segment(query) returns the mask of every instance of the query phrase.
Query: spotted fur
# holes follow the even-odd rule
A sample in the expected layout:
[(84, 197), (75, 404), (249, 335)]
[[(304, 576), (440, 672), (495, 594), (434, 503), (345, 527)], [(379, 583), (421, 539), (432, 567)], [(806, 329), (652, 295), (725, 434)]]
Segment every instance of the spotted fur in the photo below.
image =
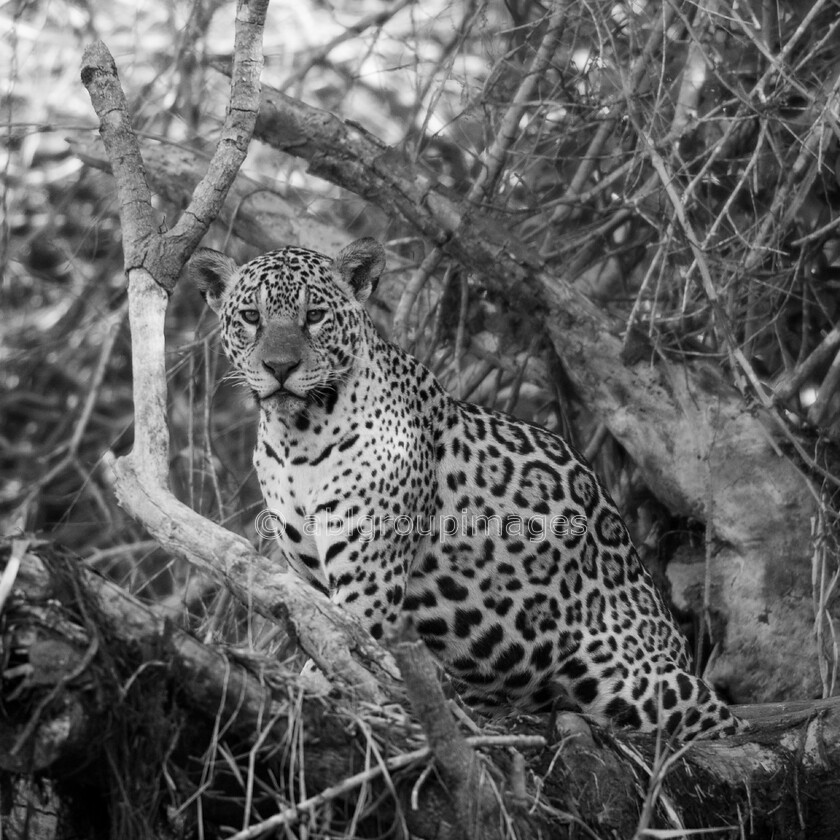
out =
[(512, 417), (451, 398), (419, 361), (380, 337), (362, 306), (384, 268), (384, 250), (372, 239), (352, 243), (335, 259), (293, 246), (268, 253), (239, 268), (223, 255), (202, 248), (191, 261), (191, 273), (221, 321), (225, 352), (247, 381), (261, 409), (254, 461), (268, 508), (278, 514), (280, 547), (291, 568), (358, 618), (376, 639), (402, 613), (410, 613), (423, 640), (444, 665), (466, 700), (487, 707), (510, 705), (541, 711), (562, 697), (592, 716), (649, 731), (659, 726), (684, 738), (734, 731), (741, 724), (703, 681), (690, 673), (684, 641), (635, 550), (616, 507), (587, 462), (561, 437)]

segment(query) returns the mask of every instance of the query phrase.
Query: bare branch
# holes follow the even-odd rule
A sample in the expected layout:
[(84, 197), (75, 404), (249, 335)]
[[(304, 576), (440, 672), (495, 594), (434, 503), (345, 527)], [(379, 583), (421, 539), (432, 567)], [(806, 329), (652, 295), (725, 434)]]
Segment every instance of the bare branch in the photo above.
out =
[(815, 349), (792, 370), (779, 377), (774, 386), (775, 399), (783, 402), (791, 398), (814, 373), (825, 364), (828, 360), (840, 347), (840, 327), (835, 327), (826, 335)]
[(143, 265), (148, 240), (155, 234), (155, 213), (151, 204), (151, 195), (146, 179), (137, 139), (133, 131), (115, 62), (104, 43), (98, 41), (85, 49), (82, 62), (81, 79), (89, 94), (95, 111), (100, 120), (100, 133), (112, 164), (118, 192), (123, 233), (123, 245), (126, 270)]
[[(481, 202), (487, 200), (494, 191), (511, 147), (517, 135), (521, 120), (530, 103), (531, 96), (538, 82), (544, 75), (556, 50), (566, 17), (566, 6), (557, 6), (551, 14), (547, 30), (528, 72), (524, 76), (503, 119), (495, 140), (482, 158), (482, 167), (467, 196), (467, 202)], [(407, 339), (407, 320), (414, 303), (420, 291), (443, 257), (440, 247), (435, 247), (425, 258), (407, 286), (399, 302), (394, 319), (394, 340), (404, 345)]]
[[(550, 221), (552, 229), (567, 218), (573, 210), (573, 201), (583, 189), (589, 179), (600, 156), (602, 148), (615, 129), (619, 116), (616, 112), (608, 116), (602, 121), (583, 156), (576, 172), (562, 198), (561, 203), (553, 213)], [(664, 34), (674, 19), (676, 4), (663, 3), (660, 12), (641, 53), (634, 62), (626, 83), (626, 91), (632, 94), (642, 82), (652, 55), (661, 45)], [(547, 233), (546, 244), (549, 242)]]
[(85, 49), (82, 66), (82, 79), (100, 121), (100, 131), (111, 161), (119, 191), (126, 271), (142, 267), (168, 292), (172, 291), (185, 261), (218, 214), (246, 154), (252, 136), (260, 98), (260, 75), (262, 68), (262, 33), (269, 0), (239, 0), (236, 18), (235, 51), (229, 107), (217, 147), (206, 174), (196, 188), (189, 206), (170, 232), (161, 235), (157, 229), (137, 139), (132, 130), (113, 57), (101, 41)]
[(207, 520), (179, 501), (167, 490), (140, 474), (135, 467), (136, 457), (111, 460), (117, 478), (116, 487), (121, 505), (145, 526), (161, 545), (222, 580), (238, 599), (268, 619), (288, 626), (304, 650), (329, 677), (338, 680), (362, 698), (379, 703), (399, 693), (394, 681), (398, 671), (389, 656), (350, 616), (293, 574), (281, 574), (273, 563), (255, 552), (246, 540)]
[(398, 0), (387, 7), (364, 16), (352, 25), (347, 27), (343, 32), (316, 50), (282, 83), (279, 90), (286, 91), (303, 79), (313, 67), (324, 62), (332, 51), (341, 44), (360, 35), (371, 27), (381, 27), (391, 19), (404, 8), (416, 0)]
[(508, 153), (518, 134), (522, 118), (526, 110), (531, 104), (531, 98), (536, 87), (547, 71), (556, 50), (566, 19), (567, 9), (566, 5), (557, 5), (549, 17), (548, 27), (538, 50), (530, 67), (523, 77), (503, 118), (494, 142), (483, 157), (481, 169), (468, 194), (468, 201), (485, 201), (493, 193), (507, 158)]
[(229, 106), (216, 150), (205, 175), (197, 186), (189, 206), (166, 237), (169, 242), (179, 243), (176, 253), (182, 264), (204, 235), (211, 222), (218, 216), (230, 188), (246, 156), (256, 121), (260, 98), (260, 77), (263, 65), (262, 36), (269, 0), (240, 0), (237, 7), (234, 58)]

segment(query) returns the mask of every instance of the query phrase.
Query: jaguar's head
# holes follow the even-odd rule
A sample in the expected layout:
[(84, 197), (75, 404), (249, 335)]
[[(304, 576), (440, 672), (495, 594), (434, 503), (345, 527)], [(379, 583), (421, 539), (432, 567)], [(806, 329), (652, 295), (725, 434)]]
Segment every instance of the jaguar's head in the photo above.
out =
[(219, 315), (224, 349), (232, 364), (241, 372), (262, 407), (273, 406), (289, 414), (327, 399), (349, 375), (358, 357), (358, 342), (366, 316), (361, 307), (375, 288), (385, 264), (384, 248), (372, 238), (363, 238), (348, 245), (335, 259), (295, 246), (272, 251), (240, 266), (219, 251), (197, 249), (187, 270), (211, 308)]

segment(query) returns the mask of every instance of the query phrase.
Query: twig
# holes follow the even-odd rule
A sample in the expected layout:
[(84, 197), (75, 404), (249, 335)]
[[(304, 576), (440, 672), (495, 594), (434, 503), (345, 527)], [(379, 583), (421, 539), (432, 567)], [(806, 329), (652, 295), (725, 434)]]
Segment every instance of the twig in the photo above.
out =
[(312, 68), (324, 62), (333, 49), (343, 43), (358, 36), (371, 27), (380, 27), (392, 18), (400, 11), (416, 0), (399, 0), (395, 3), (361, 18), (355, 23), (348, 27), (340, 34), (325, 44), (321, 46), (293, 73), (280, 85), (280, 90), (285, 91), (303, 79)]
[(438, 298), (430, 309), (415, 339), (415, 350), (417, 345), (417, 340), (421, 335), (425, 337), (429, 319), (433, 319), (431, 333), (428, 337), (428, 342), (422, 361), (425, 366), (430, 366), (437, 349), (444, 312), (443, 305), (454, 277), (459, 277), (460, 273), (456, 271), (454, 263), (450, 263), (443, 277)]
[[(637, 828), (633, 840), (646, 836), (650, 833), (649, 825), (653, 814), (653, 809), (658, 799), (661, 804), (671, 823), (680, 833), (684, 828), (683, 823), (675, 806), (670, 797), (662, 791), (662, 786), (665, 776), (670, 768), (690, 749), (691, 744), (686, 744), (672, 754), (665, 751), (657, 751), (653, 768), (648, 765), (637, 751), (629, 745), (617, 743), (618, 749), (645, 772), (649, 776), (650, 782), (645, 797)], [(681, 833), (675, 836), (682, 837)]]
[(26, 552), (29, 546), (29, 539), (13, 539), (11, 543), (11, 550), (0, 580), (0, 615), (2, 615), (5, 603), (14, 587), (21, 564), (22, 559)]
[[(547, 248), (553, 231), (571, 214), (573, 208), (572, 203), (589, 179), (595, 167), (605, 143), (613, 133), (619, 118), (618, 113), (613, 113), (602, 121), (581, 159), (580, 164), (562, 198), (563, 203), (552, 214), (549, 227), (541, 252)], [(662, 43), (665, 32), (672, 23), (675, 13), (674, 6), (669, 3), (663, 3), (655, 24), (651, 30), (642, 52), (633, 64), (626, 82), (625, 96), (632, 96), (645, 76), (649, 61), (653, 53)]]
[(262, 36), (269, 0), (239, 0), (236, 13), (234, 55), (229, 105), (218, 143), (205, 175), (196, 187), (189, 205), (176, 224), (164, 237), (167, 243), (176, 243), (166, 266), (174, 272), (173, 279), (177, 278), (184, 261), (191, 253), (219, 213), (230, 188), (246, 156), (257, 118), (261, 92), (260, 77), (263, 65)]
[[(429, 745), (404, 754), (388, 759), (382, 765), (372, 765), (366, 769), (324, 790), (285, 809), (279, 813), (232, 836), (227, 840), (249, 840), (278, 827), (291, 825), (307, 813), (321, 805), (340, 797), (383, 774), (402, 769), (430, 757), (433, 753)], [(479, 736), (466, 738), (467, 744), (474, 747), (479, 746), (532, 748), (537, 749), (545, 747), (545, 739), (540, 736), (517, 736)], [(428, 768), (421, 773), (420, 780), (430, 772)]]
[[(754, 88), (754, 94), (762, 100), (764, 96), (764, 88), (775, 71), (783, 75), (783, 64), (796, 46), (801, 37), (807, 32), (812, 21), (822, 10), (829, 0), (817, 0), (808, 11), (793, 34), (785, 42), (779, 54), (774, 58), (767, 55), (770, 65)], [(737, 12), (732, 8), (729, 12), (738, 17)]]
[[(812, 539), (812, 596), (814, 604), (816, 646), (822, 687), (822, 695), (824, 699), (833, 695), (838, 673), (838, 642), (835, 634), (834, 625), (829, 609), (834, 591), (840, 579), (840, 565), (836, 568), (829, 579), (827, 570), (829, 553), (826, 543), (824, 515), (819, 510), (817, 516), (811, 519)], [(833, 662), (830, 662), (826, 653), (825, 630), (826, 626), (832, 636)]]
[(412, 810), (419, 810), (420, 806), (419, 799), (419, 795), (422, 788), (429, 776), (435, 769), (433, 763), (429, 763), (420, 774), (412, 787), (410, 798), (410, 802)]
[[(754, 151), (731, 193), (728, 197), (707, 231), (702, 244), (703, 249), (710, 247), (719, 227), (730, 217), (730, 209), (739, 197), (744, 186), (752, 176), (754, 170), (759, 162), (763, 148), (767, 138), (768, 128), (768, 120), (762, 120)], [(725, 145), (724, 141), (729, 135), (725, 133), (710, 155), (708, 161), (709, 167), (704, 166), (687, 186), (684, 194), (686, 201), (693, 195), (696, 187), (702, 183), (707, 174), (709, 168)], [(737, 119), (732, 119), (728, 128), (732, 130), (737, 123)]]
[[(690, 41), (682, 73), (682, 80), (677, 94), (674, 114), (669, 133), (672, 139), (678, 139), (696, 117), (700, 95), (706, 82), (709, 61), (703, 50), (699, 33), (690, 32)], [(695, 23), (702, 17), (705, 22), (704, 33), (714, 28), (713, 18), (717, 15), (720, 0), (708, 0), (704, 4), (697, 7)]]
[(113, 558), (118, 558), (126, 555), (139, 554), (149, 554), (159, 548), (159, 543), (154, 540), (146, 540), (109, 547), (102, 549), (96, 549), (92, 551), (84, 557), (86, 564), (94, 568), (99, 565)]
[(824, 377), (815, 400), (808, 410), (807, 416), (810, 423), (815, 426), (820, 426), (823, 422), (830, 407), (831, 401), (834, 397), (840, 385), (840, 352), (838, 352)]
[[(758, 229), (751, 239), (747, 253), (743, 258), (743, 274), (749, 276), (765, 258), (769, 243), (786, 225), (786, 221), (792, 217), (801, 202), (791, 200), (791, 191), (798, 186), (800, 196), (805, 193), (816, 176), (814, 148), (824, 143), (828, 134), (825, 127), (819, 120), (815, 120), (809, 128), (796, 159), (787, 172), (780, 188), (776, 190), (771, 206), (764, 214)], [(821, 113), (830, 113), (840, 96), (840, 75), (835, 79)], [(753, 89), (751, 96), (762, 101), (761, 85), (768, 77), (769, 69)], [(697, 258), (686, 274), (688, 280), (696, 265), (703, 272), (703, 267)], [(806, 166), (810, 166), (810, 172), (803, 176)], [(783, 52), (791, 45), (788, 41)], [(755, 157), (760, 152), (756, 148)], [(712, 232), (706, 238), (707, 243)], [(818, 2), (811, 11), (818, 7)], [(724, 218), (720, 213), (718, 219)]]
[(773, 386), (773, 391), (778, 402), (786, 402), (807, 382), (809, 377), (819, 368), (824, 365), (840, 346), (840, 327), (834, 327), (812, 351), (808, 356), (804, 359), (791, 371), (787, 371), (778, 378)]
[[(427, 134), (429, 123), (434, 115), (437, 103), (445, 90), (444, 84), (440, 84), (427, 105), (426, 98), (439, 73), (445, 68), (448, 75), (456, 58), (458, 48), (464, 43), (473, 26), (483, 13), (489, 0), (467, 0), (460, 25), (443, 47), (435, 67), (428, 72), (427, 78), (416, 93), (414, 113), (417, 114), (423, 106), (425, 113), (420, 128), (416, 131), (417, 139), (412, 155), (412, 162), (416, 163), (421, 143)], [(408, 129), (404, 143), (408, 141), (409, 137), (414, 131), (413, 127)]]
[(466, 326), (469, 304), (469, 284), (466, 272), (460, 272), (458, 276), (460, 283), (459, 311), (454, 343), (453, 361), (457, 385), (457, 392), (461, 399), (465, 399), (464, 394), (464, 386), (462, 380), (462, 365), (466, 342)]
[[(227, 840), (250, 840), (276, 828), (296, 822), (306, 813), (351, 791), (382, 774), (382, 767), (372, 766), (366, 770), (344, 779), (336, 785), (326, 788), (314, 796), (302, 800), (271, 817), (234, 834)], [(422, 747), (418, 750), (391, 758), (384, 763), (388, 772), (400, 769), (428, 757), (430, 752), (428, 747)]]
[(652, 163), (659, 176), (684, 235), (691, 249), (702, 279), (702, 287), (715, 314), (717, 324), (724, 336), (728, 351), (733, 359), (733, 367), (739, 367), (747, 377), (756, 396), (767, 409), (771, 406), (771, 400), (749, 361), (736, 341), (731, 328), (728, 317), (721, 303), (713, 282), (707, 260), (698, 239), (688, 218), (682, 201), (674, 185), (673, 179), (668, 172), (664, 160), (655, 148), (652, 140), (642, 126), (637, 124), (637, 132), (647, 145)]
[(63, 457), (44, 474), (37, 479), (29, 490), (25, 498), (18, 506), (19, 518), (22, 522), (26, 517), (25, 511), (33, 500), (40, 494), (41, 490), (68, 467), (77, 463), (79, 448), (97, 403), (116, 339), (123, 322), (128, 307), (126, 302), (107, 317), (105, 337), (101, 347), (95, 370), (80, 414), (70, 440), (66, 445), (66, 451)]
[[(525, 74), (508, 108), (492, 145), (482, 157), (480, 173), (471, 186), (466, 198), (468, 204), (487, 200), (493, 193), (512, 145), (518, 135), (519, 126), (537, 83), (546, 71), (558, 44), (566, 14), (566, 5), (558, 5), (551, 14), (547, 30), (529, 69)], [(420, 291), (443, 257), (443, 250), (437, 245), (425, 258), (407, 286), (398, 304), (394, 319), (394, 340), (404, 346), (407, 338), (406, 329), (408, 316)]]
[(408, 339), (408, 330), (407, 325), (409, 315), (420, 292), (436, 269), (441, 261), (444, 253), (436, 246), (426, 255), (406, 286), (397, 305), (393, 321), (392, 336), (394, 341), (404, 346)]
[[(528, 363), (536, 352), (539, 345), (542, 340), (542, 335), (538, 333), (532, 339), (527, 350), (524, 358), (519, 366), (512, 384), (509, 396), (504, 407), (505, 413), (513, 413), (519, 400), (522, 385), (525, 379)], [(498, 374), (502, 374), (501, 367)]]
[[(224, 501), (213, 460), (211, 424), (211, 419), (213, 384), (210, 344), (206, 339), (203, 344), (203, 367), (205, 375), (202, 424), (204, 467), (209, 473), (218, 509), (218, 518), (222, 523), (226, 517)], [(191, 396), (194, 392), (194, 388), (191, 388)], [(190, 423), (191, 431), (194, 425)], [(191, 445), (190, 452), (194, 451)], [(190, 417), (194, 416), (192, 411)]]
[(460, 369), (458, 372), (458, 377), (459, 381), (457, 393), (459, 398), (463, 400), (470, 400), (479, 387), (496, 367), (495, 365), (488, 361), (481, 361), (473, 370), (469, 378), (465, 382), (461, 378)]
[(471, 202), (485, 200), (491, 196), (494, 191), (509, 152), (520, 132), (520, 124), (525, 111), (529, 107), (532, 94), (537, 84), (546, 72), (555, 52), (564, 26), (567, 10), (567, 3), (556, 4), (550, 16), (546, 32), (530, 67), (522, 79), (504, 116), (493, 143), (482, 159), (480, 172), (470, 189), (467, 200)]
[(583, 452), (585, 459), (590, 462), (594, 460), (608, 434), (608, 430), (605, 424), (601, 422), (597, 426)]

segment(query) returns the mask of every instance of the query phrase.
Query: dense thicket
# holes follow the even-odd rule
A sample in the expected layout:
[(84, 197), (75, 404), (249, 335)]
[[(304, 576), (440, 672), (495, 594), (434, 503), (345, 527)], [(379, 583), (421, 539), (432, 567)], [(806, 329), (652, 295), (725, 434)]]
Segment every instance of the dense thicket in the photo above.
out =
[[(683, 614), (701, 665), (739, 701), (830, 695), (836, 691), (836, 509), (840, 360), (838, 319), (840, 166), (838, 2), (667, 3), (395, 2), (364, 1), (336, 7), (274, 2), (266, 26), (263, 110), (248, 160), (208, 241), (241, 258), (289, 241), (331, 252), (356, 235), (373, 235), (387, 243), (390, 269), (371, 311), (383, 329), (426, 361), (451, 391), (560, 430), (591, 458), (630, 521), (636, 541)], [(2, 367), (0, 374), (0, 514), (5, 530), (41, 531), (206, 639), (242, 642), (261, 652), (294, 654), (293, 642), (156, 541), (117, 505), (102, 453), (126, 454), (134, 440), (130, 352), (118, 206), (78, 67), (83, 46), (101, 36), (116, 58), (142, 148), (162, 231), (174, 224), (206, 166), (226, 108), (233, 7), (202, 0), (193, 4), (18, 3), (5, 11), (10, 36), (3, 106)], [(249, 463), (254, 423), (248, 397), (230, 381), (195, 290), (177, 286), (167, 319), (171, 483), (186, 504), (261, 545), (254, 521), (261, 504)], [(313, 118), (313, 105), (337, 116), (334, 123)]]

